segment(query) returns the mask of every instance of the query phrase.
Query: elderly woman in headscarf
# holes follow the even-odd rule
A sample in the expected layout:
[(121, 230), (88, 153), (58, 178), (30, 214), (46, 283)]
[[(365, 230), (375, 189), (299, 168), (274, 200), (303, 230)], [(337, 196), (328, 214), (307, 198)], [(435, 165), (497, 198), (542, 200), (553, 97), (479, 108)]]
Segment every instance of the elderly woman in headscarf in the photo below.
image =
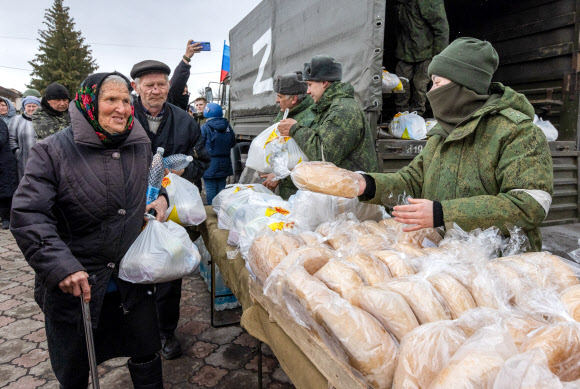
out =
[(24, 169), (27, 162), (30, 150), (36, 143), (36, 135), (32, 121), (32, 114), (39, 108), (41, 103), (39, 98), (35, 96), (27, 96), (22, 99), (22, 106), (23, 110), (22, 115), (14, 117), (11, 121), (9, 127), (9, 145), (18, 162), (18, 178), (21, 179), (24, 173)]
[(11, 101), (8, 99), (4, 97), (0, 96), (0, 117), (8, 127), (11, 121), (16, 115), (16, 111)]
[[(147, 176), (152, 157), (150, 141), (142, 126), (134, 120), (129, 81), (117, 72), (92, 74), (82, 83), (74, 101), (70, 103), (71, 126), (37, 143), (31, 150), (26, 170), (13, 199), (11, 230), (26, 259), (35, 271), (35, 299), (45, 313), (45, 324), (51, 365), (62, 388), (87, 388), (89, 367), (82, 320), (80, 296), (89, 301), (94, 334), (97, 363), (118, 357), (129, 357), (128, 366), (135, 389), (163, 388), (161, 361), (157, 351), (161, 348), (152, 285), (128, 283), (118, 278), (119, 263), (142, 229), (145, 212), (152, 208), (156, 209), (158, 221), (164, 219), (168, 200), (162, 196), (146, 207)], [(96, 278), (96, 284), (89, 286), (88, 277)]]

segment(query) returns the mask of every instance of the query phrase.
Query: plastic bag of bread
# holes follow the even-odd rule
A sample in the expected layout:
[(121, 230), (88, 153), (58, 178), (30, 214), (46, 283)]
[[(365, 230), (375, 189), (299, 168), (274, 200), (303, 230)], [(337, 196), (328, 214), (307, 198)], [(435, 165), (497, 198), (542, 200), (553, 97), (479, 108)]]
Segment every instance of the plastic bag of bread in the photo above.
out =
[(445, 320), (421, 325), (417, 327), (402, 338), (399, 348), (399, 354), (393, 382), (393, 389), (427, 389), (440, 371), (446, 366), (453, 355), (467, 339), (463, 331), (456, 325), (455, 321)]
[(478, 307), (487, 307), (507, 310), (510, 306), (510, 300), (512, 296), (510, 285), (504, 282), (504, 277), (498, 276), (498, 269), (481, 263), (479, 266), (470, 266), (468, 274), (464, 275), (459, 280), (467, 289), (473, 298)]
[(261, 184), (251, 184), (247, 185), (237, 184), (232, 184), (234, 185), (229, 185), (215, 196), (212, 202), (212, 207), (215, 213), (219, 215), (222, 203), (224, 199), (240, 191), (253, 191), (267, 194), (274, 195), (274, 193)]
[(347, 214), (332, 222), (324, 223), (317, 227), (316, 231), (322, 235), (327, 239), (326, 242), (335, 250), (351, 245), (356, 245), (359, 237), (369, 234), (367, 230), (363, 227), (361, 223), (354, 219), (352, 214)]
[(445, 273), (440, 272), (428, 276), (427, 279), (444, 299), (451, 315), (451, 319), (456, 319), (465, 311), (475, 308), (476, 304), (471, 295), (467, 290), (460, 282), (450, 275)]
[(250, 189), (244, 189), (246, 190), (241, 190), (223, 199), (218, 216), (218, 228), (223, 229), (230, 229), (233, 222), (235, 212), (241, 207), (245, 205), (268, 206), (273, 208), (277, 207), (288, 210), (290, 207), (288, 203), (278, 196), (254, 191)]
[(391, 336), (375, 318), (360, 308), (352, 306), (346, 300), (338, 299), (328, 303), (318, 305), (315, 310), (315, 318), (324, 330), (327, 336), (335, 341), (345, 354), (350, 365), (361, 373), (371, 387), (376, 388), (391, 388), (397, 356), (397, 345)]
[(495, 380), (493, 389), (539, 389), (543, 388), (558, 389), (570, 389), (579, 387), (580, 382), (574, 383), (569, 383), (563, 382), (554, 374), (550, 371), (547, 358), (544, 352), (539, 347), (513, 356), (503, 364)]
[(249, 266), (250, 273), (254, 275), (262, 286), (274, 268), (289, 254), (295, 249), (299, 247), (304, 243), (298, 236), (284, 232), (277, 232), (275, 233), (268, 233), (257, 238), (253, 242), (249, 250), (247, 263)]
[(441, 296), (425, 278), (421, 276), (413, 275), (415, 276), (409, 276), (394, 278), (387, 282), (376, 285), (377, 287), (400, 294), (410, 306), (418, 320), (420, 324), (450, 319), (450, 315), (442, 300)]
[(542, 349), (546, 356), (550, 370), (565, 382), (575, 381), (580, 379), (580, 323), (573, 321), (553, 324), (542, 327), (528, 334), (528, 339), (522, 344), (521, 348), (523, 352), (537, 348)]
[(417, 247), (407, 243), (397, 243), (391, 246), (392, 249), (400, 252), (410, 257), (421, 257), (427, 255), (427, 253), (423, 250)]
[(339, 197), (354, 198), (358, 196), (359, 188), (358, 175), (350, 171), (336, 167), (334, 164), (327, 162), (302, 162), (295, 167), (291, 174), (292, 181), (297, 188), (310, 191)]
[(418, 326), (419, 324), (412, 310), (402, 296), (394, 292), (371, 286), (364, 286), (354, 292), (350, 301), (354, 305), (364, 310), (372, 315), (400, 342), (402, 337)]
[(397, 242), (402, 243), (406, 243), (420, 248), (423, 247), (430, 247), (437, 246), (439, 242), (443, 239), (437, 230), (433, 228), (426, 228), (411, 232), (404, 232), (403, 229), (410, 226), (396, 221), (394, 218), (388, 218), (383, 220), (379, 223), (397, 237)]
[(388, 267), (392, 277), (399, 277), (416, 274), (416, 272), (412, 264), (405, 259), (405, 256), (398, 252), (390, 250), (379, 250), (369, 252), (376, 258), (382, 261)]
[(358, 273), (355, 267), (351, 263), (344, 261), (335, 259), (331, 259), (319, 270), (313, 275), (320, 280), (330, 289), (338, 293), (343, 298), (349, 301), (353, 293), (365, 286), (365, 283)]
[(361, 253), (349, 256), (344, 259), (344, 260), (354, 265), (359, 275), (367, 285), (374, 285), (389, 281), (392, 277), (388, 267), (384, 263), (370, 255)]
[(305, 231), (297, 234), (304, 241), (306, 245), (315, 246), (322, 244), (326, 239), (321, 235), (313, 231)]
[(580, 322), (580, 285), (575, 285), (563, 291), (560, 297), (561, 301), (565, 306), (567, 308), (568, 312), (573, 319)]
[(357, 198), (350, 199), (302, 190), (300, 190), (290, 198), (292, 205), (292, 211), (290, 215), (290, 220), (295, 222), (297, 225), (306, 230), (313, 230), (321, 224), (325, 222), (336, 220), (341, 214), (351, 213), (355, 219), (363, 221), (377, 221), (389, 216), (383, 206), (360, 202)]
[(430, 389), (459, 388), (488, 389), (492, 388), (499, 372), (505, 361), (518, 353), (517, 349), (508, 330), (503, 325), (495, 325), (481, 329), (464, 343), (453, 355), (446, 366), (440, 371), (429, 387)]

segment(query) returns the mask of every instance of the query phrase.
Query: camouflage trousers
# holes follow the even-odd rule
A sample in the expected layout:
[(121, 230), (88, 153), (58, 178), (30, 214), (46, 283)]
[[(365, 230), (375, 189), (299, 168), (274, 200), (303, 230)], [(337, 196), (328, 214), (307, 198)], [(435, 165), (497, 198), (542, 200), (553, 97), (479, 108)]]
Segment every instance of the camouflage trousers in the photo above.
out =
[(411, 112), (416, 111), (422, 117), (425, 111), (427, 87), (430, 80), (428, 76), (428, 67), (431, 61), (430, 59), (421, 62), (411, 63), (403, 61), (399, 61), (396, 67), (395, 73), (400, 77), (407, 78), (409, 82), (402, 80), (405, 92), (401, 94), (396, 94), (395, 101), (398, 111), (403, 112), (407, 111)]

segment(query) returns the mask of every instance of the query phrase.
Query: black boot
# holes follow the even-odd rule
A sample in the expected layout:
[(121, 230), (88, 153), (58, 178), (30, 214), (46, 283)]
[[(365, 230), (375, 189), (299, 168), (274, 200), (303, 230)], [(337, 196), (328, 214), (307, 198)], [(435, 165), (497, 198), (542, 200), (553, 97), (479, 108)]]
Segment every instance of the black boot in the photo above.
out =
[(6, 230), (9, 229), (10, 225), (10, 221), (8, 220), (4, 220), (3, 218), (2, 224), (2, 228)]
[(169, 360), (177, 358), (182, 355), (182, 349), (179, 340), (173, 335), (169, 336), (171, 337), (166, 338), (162, 338), (162, 348), (161, 352), (164, 359)]
[(133, 359), (128, 360), (128, 366), (133, 384), (135, 389), (163, 389), (162, 364), (160, 356), (155, 353), (155, 358), (149, 362), (141, 363), (133, 363)]

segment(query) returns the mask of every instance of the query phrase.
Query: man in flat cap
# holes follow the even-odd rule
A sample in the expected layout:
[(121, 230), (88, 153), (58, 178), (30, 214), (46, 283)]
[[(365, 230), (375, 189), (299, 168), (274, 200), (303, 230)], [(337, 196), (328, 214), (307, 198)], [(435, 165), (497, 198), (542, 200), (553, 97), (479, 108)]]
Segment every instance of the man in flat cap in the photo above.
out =
[(368, 121), (363, 111), (354, 99), (354, 89), (351, 84), (341, 82), (342, 76), (342, 66), (331, 57), (324, 55), (318, 55), (313, 57), (309, 63), (305, 63), (303, 76), (308, 85), (307, 93), (312, 97), (315, 103), (312, 109), (315, 116), (311, 125), (304, 125), (293, 119), (286, 119), (281, 121), (278, 128), (281, 135), (293, 137), (300, 148), (311, 161), (324, 161), (331, 162), (338, 166), (349, 170), (371, 172), (378, 172), (378, 162), (373, 139)]
[[(187, 112), (176, 106), (167, 102), (170, 85), (169, 79), (170, 69), (166, 64), (153, 60), (147, 60), (135, 64), (130, 73), (133, 80), (132, 85), (138, 94), (134, 105), (135, 117), (145, 129), (150, 139), (153, 152), (159, 147), (163, 147), (165, 151), (165, 157), (177, 154), (183, 154), (193, 156), (193, 161), (184, 169), (172, 172), (192, 182), (200, 179), (210, 163), (210, 157), (205, 148), (204, 141), (199, 127), (195, 121)], [(179, 357), (182, 353), (181, 345), (174, 334), (179, 319), (182, 279), (164, 283), (156, 284), (156, 303), (159, 321), (159, 327), (162, 340), (162, 354), (165, 359), (173, 359)]]
[[(283, 117), (285, 109), (289, 109), (288, 117), (293, 119), (299, 124), (306, 127), (310, 126), (314, 119), (314, 114), (311, 109), (314, 104), (313, 100), (307, 93), (308, 85), (303, 80), (302, 72), (293, 72), (274, 78), (274, 90), (276, 93), (276, 102), (280, 107), (280, 111), (274, 121), (274, 123), (279, 122)], [(277, 181), (273, 181), (274, 173), (261, 176), (267, 180), (263, 183), (267, 188), (274, 190), (280, 184), (279, 194), (282, 198), (286, 200), (292, 195), (296, 193), (297, 189), (292, 182), (290, 177)]]
[(43, 98), (41, 100), (41, 104), (40, 108), (36, 110), (32, 116), (32, 121), (38, 142), (48, 136), (68, 127), (70, 124), (70, 117), (68, 111), (70, 100), (68, 91), (63, 85), (56, 83), (52, 83), (46, 87)]

